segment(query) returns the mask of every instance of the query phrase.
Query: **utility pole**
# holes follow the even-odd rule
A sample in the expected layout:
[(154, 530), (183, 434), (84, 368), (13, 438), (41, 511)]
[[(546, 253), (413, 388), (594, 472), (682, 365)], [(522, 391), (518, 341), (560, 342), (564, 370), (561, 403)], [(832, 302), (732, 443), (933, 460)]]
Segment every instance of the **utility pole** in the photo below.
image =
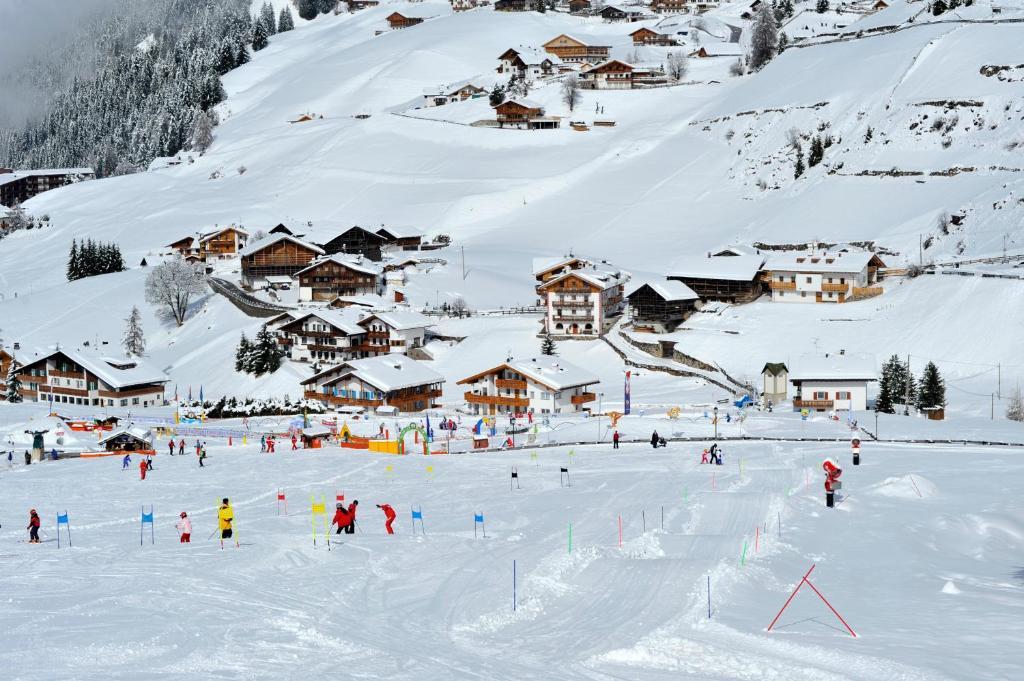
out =
[(991, 401), (991, 409), (990, 420), (994, 420), (994, 406), (995, 396), (996, 395), (992, 394)]
[(997, 397), (1001, 398), (1001, 362), (997, 366)]
[(919, 235), (919, 265), (923, 267), (923, 235)]

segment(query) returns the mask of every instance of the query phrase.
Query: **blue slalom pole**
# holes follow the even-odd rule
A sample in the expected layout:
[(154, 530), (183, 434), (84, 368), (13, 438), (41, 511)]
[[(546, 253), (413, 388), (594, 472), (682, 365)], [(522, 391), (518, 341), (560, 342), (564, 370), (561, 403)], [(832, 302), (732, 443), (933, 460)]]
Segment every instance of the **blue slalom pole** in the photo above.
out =
[(708, 607), (708, 616), (711, 620), (711, 608), (710, 585), (710, 575), (708, 575), (707, 580)]
[(517, 610), (516, 609), (516, 561), (514, 558), (513, 563), (513, 611)]

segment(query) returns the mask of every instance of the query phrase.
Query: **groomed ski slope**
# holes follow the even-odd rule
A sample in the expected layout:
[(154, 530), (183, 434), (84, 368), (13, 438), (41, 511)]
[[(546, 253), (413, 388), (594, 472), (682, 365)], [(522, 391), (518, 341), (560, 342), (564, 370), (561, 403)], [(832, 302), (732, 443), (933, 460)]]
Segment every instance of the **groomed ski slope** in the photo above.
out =
[[(528, 452), (446, 457), (391, 457), (333, 450), (262, 455), (256, 446), (212, 447), (208, 468), (198, 469), (194, 455), (156, 458), (155, 470), (141, 483), (136, 465), (122, 473), (119, 459), (75, 460), (2, 470), (0, 545), (7, 577), (0, 584), (5, 642), (0, 657), (7, 678), (23, 681), (66, 679), (698, 679), (859, 680), (1007, 679), (1020, 677), (1020, 562), (1024, 525), (1012, 484), (1024, 471), (1015, 451), (867, 444), (860, 468), (850, 467), (848, 445), (728, 444), (723, 467), (699, 466), (698, 445), (690, 443), (656, 451), (641, 445), (587, 447), (542, 449), (534, 462)], [(360, 501), (360, 534), (312, 547), (309, 495), (333, 499), (337, 491)], [(55, 538), (54, 515), (69, 511), (73, 548), (20, 543), (29, 507), (40, 510), (46, 541)], [(854, 640), (805, 586), (770, 635), (764, 629), (812, 562), (812, 580), (859, 635)], [(831, 512), (822, 506), (820, 462), (825, 455), (840, 457), (847, 499)], [(206, 539), (213, 529), (215, 504), (225, 495), (233, 501), (241, 548)], [(156, 506), (156, 545), (139, 546), (142, 504)], [(194, 518), (193, 545), (180, 546), (172, 526), (181, 509)], [(395, 505), (397, 536), (384, 535), (381, 502)], [(426, 535), (411, 533), (410, 506), (422, 506)], [(484, 514), (487, 538), (473, 538), (473, 512)], [(277, 516), (276, 489), (287, 495), (289, 516)], [(509, 472), (517, 466), (523, 489), (509, 492)], [(558, 485), (561, 466), (570, 468), (572, 488)], [(512, 561), (518, 571), (516, 609), (513, 613)], [(706, 584), (711, 576), (712, 618), (708, 620)], [(618, 546), (618, 516), (622, 517), (623, 546)]]

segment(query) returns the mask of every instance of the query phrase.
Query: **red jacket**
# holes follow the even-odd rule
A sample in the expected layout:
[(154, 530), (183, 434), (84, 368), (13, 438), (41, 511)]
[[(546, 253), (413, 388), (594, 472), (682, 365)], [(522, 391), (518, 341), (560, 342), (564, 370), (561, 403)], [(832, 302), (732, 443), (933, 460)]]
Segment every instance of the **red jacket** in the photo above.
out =
[(344, 527), (350, 524), (351, 520), (351, 517), (347, 511), (343, 508), (337, 509), (332, 522), (340, 527)]
[(348, 513), (351, 517), (354, 522), (356, 516), (357, 506), (355, 501), (348, 506)]
[(40, 519), (38, 515), (32, 515), (30, 518), (30, 527), (40, 527)]
[(385, 515), (387, 520), (392, 520), (396, 517), (396, 513), (390, 505), (386, 504), (382, 504), (381, 508)]

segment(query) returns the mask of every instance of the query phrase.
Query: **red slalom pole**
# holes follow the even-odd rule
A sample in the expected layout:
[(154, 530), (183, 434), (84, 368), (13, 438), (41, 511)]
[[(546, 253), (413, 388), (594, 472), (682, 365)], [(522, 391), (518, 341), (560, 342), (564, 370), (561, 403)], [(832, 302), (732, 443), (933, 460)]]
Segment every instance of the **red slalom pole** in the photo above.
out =
[(808, 585), (830, 609), (842, 623), (853, 637), (857, 637), (857, 635), (841, 616), (821, 593), (816, 589), (812, 583), (807, 580), (805, 575), (804, 580)]
[(758, 552), (759, 548), (759, 532), (760, 528), (758, 525), (755, 529), (755, 552)]
[(767, 631), (771, 631), (773, 627), (781, 616), (784, 611), (788, 606), (813, 570), (816, 564), (812, 564), (811, 568), (807, 572), (801, 579), (797, 586), (778, 613), (772, 621), (767, 630)]
[(621, 515), (619, 515), (618, 518), (619, 545), (621, 549), (623, 545), (622, 538), (622, 524)]

